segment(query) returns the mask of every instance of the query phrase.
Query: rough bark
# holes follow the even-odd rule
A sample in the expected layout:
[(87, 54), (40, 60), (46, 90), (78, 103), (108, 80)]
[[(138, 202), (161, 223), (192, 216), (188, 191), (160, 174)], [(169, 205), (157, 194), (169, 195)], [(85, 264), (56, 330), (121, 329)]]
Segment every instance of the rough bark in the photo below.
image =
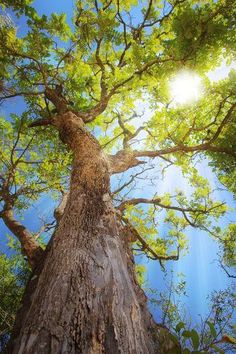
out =
[[(103, 154), (97, 141), (85, 130), (83, 122), (75, 115), (69, 112), (58, 117), (55, 123), (62, 139), (74, 151), (74, 159), (70, 190), (66, 206), (56, 231), (46, 250), (44, 258), (35, 270), (26, 290), (23, 305), (18, 314), (12, 338), (6, 352), (16, 354), (34, 354), (81, 353), (85, 354), (114, 353), (136, 354), (157, 353), (168, 353), (168, 347), (173, 344), (166, 336), (166, 332), (157, 327), (147, 309), (146, 304), (146, 298), (136, 281), (131, 253), (123, 235), (110, 198), (108, 161)], [(167, 345), (163, 352), (160, 346), (160, 340), (165, 341)]]

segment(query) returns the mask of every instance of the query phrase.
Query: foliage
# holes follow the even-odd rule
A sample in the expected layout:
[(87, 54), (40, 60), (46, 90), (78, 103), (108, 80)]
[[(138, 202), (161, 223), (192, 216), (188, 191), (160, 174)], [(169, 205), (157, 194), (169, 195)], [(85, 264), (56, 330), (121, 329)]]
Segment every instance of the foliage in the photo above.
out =
[[(0, 103), (7, 113), (0, 120), (1, 148), (0, 155), (0, 215), (6, 223), (5, 211), (11, 211), (16, 219), (27, 217), (26, 211), (46, 193), (58, 199), (67, 190), (72, 158), (63, 141), (62, 133), (58, 139), (56, 119), (66, 111), (72, 111), (80, 117), (103, 148), (106, 158), (111, 162), (112, 194), (118, 217), (131, 244), (135, 254), (144, 254), (149, 258), (159, 260), (163, 269), (167, 260), (176, 260), (188, 250), (186, 232), (191, 227), (207, 232), (220, 242), (224, 255), (224, 264), (234, 267), (235, 224), (231, 223), (224, 231), (218, 226), (230, 208), (218, 196), (214, 186), (202, 175), (201, 168), (204, 163), (228, 190), (235, 193), (235, 163), (236, 159), (235, 130), (235, 72), (231, 72), (226, 79), (213, 83), (207, 77), (208, 71), (214, 69), (225, 56), (228, 61), (235, 60), (235, 31), (236, 5), (234, 0), (205, 1), (187, 0), (139, 2), (135, 0), (123, 1), (77, 1), (72, 22), (67, 19), (66, 14), (54, 13), (47, 16), (37, 14), (32, 1), (2, 1), (0, 5), (2, 10), (11, 10), (20, 19), (26, 22), (26, 31), (16, 27), (2, 12), (0, 24)], [(203, 93), (199, 100), (189, 104), (177, 105), (170, 96), (169, 83), (180, 72), (190, 72), (201, 76)], [(195, 329), (179, 325), (177, 331), (185, 344), (197, 352), (202, 344), (202, 339)], [(181, 190), (177, 185), (175, 190), (160, 192), (161, 181), (171, 175), (176, 177), (176, 182), (185, 180)], [(16, 272), (11, 259), (2, 258), (10, 274)], [(215, 323), (209, 322), (207, 336), (215, 332)], [(38, 245), (38, 233), (31, 231), (32, 240)], [(143, 268), (138, 265), (139, 280), (143, 283)], [(170, 302), (162, 300), (170, 313)], [(13, 105), (9, 108), (7, 102), (16, 102), (19, 107)], [(140, 197), (140, 191), (145, 183), (147, 187)], [(123, 167), (116, 171), (121, 161)], [(172, 315), (177, 310), (173, 306)], [(43, 232), (49, 226), (44, 225)]]
[(183, 353), (208, 353), (210, 349), (214, 353), (231, 353), (236, 344), (235, 331), (232, 322), (233, 313), (235, 310), (235, 295), (233, 289), (226, 289), (225, 291), (213, 292), (211, 299), (211, 309), (209, 315), (203, 320), (200, 328), (195, 328), (189, 329), (184, 322), (180, 322), (176, 325), (175, 329), (178, 339), (182, 343)]
[[(74, 19), (75, 27), (70, 29), (65, 14), (55, 14), (39, 16), (28, 1), (21, 5), (27, 17), (28, 32), (23, 36), (17, 33), (17, 28), (2, 24), (0, 33), (1, 37), (2, 77), (4, 84), (3, 101), (9, 97), (24, 96), (25, 110), (21, 118), (15, 114), (11, 116), (12, 123), (1, 121), (4, 149), (1, 158), (4, 172), (10, 176), (9, 187), (12, 194), (19, 193), (13, 206), (18, 210), (24, 210), (44, 192), (64, 189), (63, 177), (68, 175), (67, 167), (71, 160), (51, 128), (26, 129), (30, 121), (36, 117), (48, 120), (55, 111), (54, 104), (44, 95), (43, 86), (63, 85), (63, 93), (70, 108), (81, 113), (96, 109), (105, 104), (106, 112), (101, 111), (88, 124), (106, 151), (115, 153), (124, 147), (128, 150), (137, 149), (140, 133), (142, 137), (141, 148), (156, 150), (167, 150), (167, 159), (178, 168), (193, 188), (191, 197), (182, 191), (178, 191), (176, 196), (158, 195), (162, 202), (160, 207), (143, 209), (139, 206), (125, 210), (126, 214), (155, 252), (163, 256), (168, 255), (168, 249), (187, 247), (184, 231), (191, 225), (205, 230), (226, 211), (227, 207), (216, 201), (206, 180), (202, 178), (193, 164), (194, 154), (186, 152), (181, 146), (198, 146), (214, 142), (214, 149), (229, 147), (229, 136), (234, 131), (233, 114), (228, 119), (224, 118), (232, 110), (235, 81), (233, 75), (218, 84), (213, 85), (205, 79), (205, 93), (200, 102), (190, 105), (177, 107), (169, 105), (168, 80), (182, 68), (205, 74), (208, 70), (218, 63), (222, 49), (229, 50), (229, 58), (234, 52), (231, 29), (234, 25), (230, 4), (222, 2), (208, 4), (204, 2), (178, 2), (171, 4), (168, 12), (165, 4), (159, 3), (155, 6), (146, 7), (135, 3), (96, 3), (89, 1), (85, 4), (78, 1)], [(214, 167), (223, 173), (224, 167), (213, 159), (221, 159), (231, 167), (235, 160), (231, 153), (227, 155), (212, 153), (210, 147), (205, 150), (214, 161)], [(151, 220), (156, 220), (163, 208), (167, 211), (163, 220), (169, 229), (168, 234), (163, 238)], [(151, 111), (150, 118), (143, 120), (136, 103), (142, 96), (148, 100)], [(139, 11), (140, 23), (136, 26), (129, 25), (127, 15), (133, 16), (133, 11)], [(235, 182), (233, 176), (229, 173), (220, 180), (230, 186)], [(189, 213), (167, 208), (172, 205), (172, 199), (181, 210), (193, 209)], [(17, 13), (22, 15), (18, 5), (9, 3)], [(114, 197), (119, 201), (123, 200), (123, 191)], [(172, 154), (168, 152), (174, 145), (179, 150)], [(162, 163), (162, 169), (168, 168), (168, 164)], [(125, 98), (126, 105), (120, 105)], [(13, 161), (6, 161), (10, 155)], [(6, 141), (15, 141), (12, 145)], [(171, 256), (177, 253), (171, 250)], [(230, 147), (234, 152), (234, 144)]]
[(30, 273), (28, 268), (25, 262), (19, 255), (19, 249), (18, 252), (13, 255), (9, 257), (4, 254), (0, 253), (0, 350), (2, 350), (5, 344), (8, 339), (11, 332), (14, 321), (15, 316), (20, 304), (24, 289), (25, 289), (25, 285)]
[(235, 248), (236, 236), (236, 224), (230, 224), (227, 229), (222, 240), (223, 250), (223, 259), (225, 264), (229, 266), (234, 267), (236, 266), (236, 252)]
[[(67, 184), (68, 166), (70, 162), (70, 154), (66, 152), (65, 148), (57, 142), (57, 137), (55, 133), (43, 130), (37, 132), (37, 134), (33, 131), (28, 129), (29, 120), (27, 114), (23, 114), (22, 117), (12, 114), (10, 122), (0, 117), (1, 150), (0, 157), (1, 180), (7, 182), (11, 196), (14, 201), (14, 206), (19, 213), (29, 208), (38, 198), (42, 193), (51, 192), (58, 192)], [(50, 141), (46, 138), (50, 136)], [(0, 202), (3, 203), (1, 197)]]
[(209, 303), (209, 312), (205, 318), (201, 317), (201, 323), (194, 323), (193, 327), (190, 313), (186, 313), (186, 309), (182, 305), (183, 299), (181, 296), (186, 295), (184, 281), (181, 274), (178, 276), (179, 282), (173, 282), (173, 274), (171, 280), (165, 291), (160, 292), (154, 289), (148, 289), (149, 297), (152, 304), (158, 307), (160, 312), (161, 324), (171, 330), (173, 334), (181, 345), (182, 349), (181, 353), (209, 353), (209, 351), (213, 353), (227, 353), (231, 354), (235, 346), (236, 341), (234, 321), (236, 300), (234, 287), (230, 287), (222, 291), (214, 291), (208, 299)]

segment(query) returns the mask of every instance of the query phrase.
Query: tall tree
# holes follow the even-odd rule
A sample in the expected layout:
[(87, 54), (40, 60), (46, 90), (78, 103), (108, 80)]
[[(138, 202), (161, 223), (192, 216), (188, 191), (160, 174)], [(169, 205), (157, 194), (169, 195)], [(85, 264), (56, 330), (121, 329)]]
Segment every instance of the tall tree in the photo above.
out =
[[(9, 229), (18, 239), (32, 269), (32, 275), (25, 292), (22, 305), (17, 316), (12, 337), (7, 350), (11, 353), (158, 353), (179, 352), (179, 346), (168, 331), (155, 323), (147, 309), (145, 296), (137, 282), (134, 267), (133, 250), (143, 252), (149, 257), (160, 261), (162, 265), (168, 260), (177, 260), (185, 245), (184, 231), (188, 226), (197, 227), (215, 234), (213, 219), (219, 218), (227, 209), (226, 205), (214, 200), (210, 186), (199, 174), (194, 164), (197, 156), (208, 156), (222, 172), (222, 160), (227, 159), (229, 165), (235, 163), (236, 151), (232, 140), (226, 138), (235, 126), (235, 84), (233, 75), (219, 84), (212, 85), (205, 77), (205, 94), (199, 102), (188, 106), (177, 106), (170, 102), (168, 91), (168, 80), (183, 68), (197, 72), (202, 75), (219, 62), (223, 49), (231, 59), (234, 55), (235, 18), (233, 1), (176, 1), (138, 3), (134, 1), (76, 1), (73, 23), (69, 26), (65, 15), (54, 13), (49, 17), (39, 16), (27, 1), (1, 1), (2, 7), (9, 6), (24, 22), (27, 18), (27, 33), (21, 35), (9, 18), (2, 16), (0, 29), (1, 77), (0, 99), (3, 105), (17, 97), (23, 98), (24, 108), (22, 115), (12, 114), (10, 121), (1, 120), (2, 147), (1, 158), (2, 165), (0, 199), (2, 208), (0, 215)], [(45, 250), (40, 242), (39, 233), (30, 232), (19, 220), (19, 216), (44, 192), (62, 193), (62, 202), (55, 212), (57, 225)], [(127, 191), (141, 178), (155, 179), (158, 168), (164, 170), (173, 164), (180, 168), (193, 189), (191, 196), (178, 191), (176, 195), (135, 195), (127, 199)], [(156, 230), (156, 212), (166, 211), (165, 221), (172, 228), (166, 238), (159, 237)], [(145, 101), (151, 112), (148, 118), (142, 115), (137, 104)], [(123, 184), (114, 182), (110, 188), (110, 177), (126, 172)], [(51, 226), (47, 221), (40, 231)]]

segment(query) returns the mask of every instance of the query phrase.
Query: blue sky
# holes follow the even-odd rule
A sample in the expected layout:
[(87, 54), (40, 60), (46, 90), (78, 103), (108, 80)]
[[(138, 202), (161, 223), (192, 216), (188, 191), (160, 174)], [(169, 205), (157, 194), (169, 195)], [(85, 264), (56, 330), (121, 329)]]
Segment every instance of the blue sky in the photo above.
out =
[[(167, 267), (168, 275), (172, 269), (175, 278), (180, 272), (185, 274), (187, 296), (180, 298), (184, 305), (188, 309), (194, 323), (198, 322), (200, 314), (202, 316), (206, 315), (208, 310), (207, 297), (212, 291), (226, 288), (231, 282), (222, 269), (217, 266), (216, 259), (219, 251), (218, 246), (211, 237), (209, 237), (204, 231), (190, 229), (187, 233), (189, 241), (189, 253), (176, 262), (168, 262)], [(67, 13), (68, 19), (72, 17), (73, 0), (36, 0), (32, 4), (39, 13), (48, 15), (53, 11)], [(163, 278), (163, 273), (161, 272), (159, 263), (154, 261), (147, 261), (143, 259), (147, 266), (147, 282), (145, 286), (164, 291), (166, 279)], [(163, 191), (176, 189), (176, 181), (175, 174), (171, 168), (164, 182), (160, 182), (158, 189)], [(54, 205), (45, 195), (36, 205), (37, 210), (41, 211), (45, 215), (52, 215)], [(34, 218), (35, 208), (29, 210), (25, 216), (24, 224), (29, 227), (32, 231), (36, 231), (39, 225), (38, 220)], [(19, 112), (23, 110), (23, 103), (21, 99), (11, 100), (11, 106), (5, 107), (1, 114), (4, 114), (8, 119), (10, 111)], [(1, 222), (0, 227), (1, 240), (0, 241), (1, 249), (8, 252), (6, 245), (6, 239), (5, 235), (9, 233), (6, 227)], [(219, 193), (218, 198), (226, 201), (229, 205), (233, 206), (234, 202), (230, 193), (223, 191)], [(207, 168), (207, 163), (203, 163), (201, 169), (202, 174), (214, 183), (214, 178), (209, 168)], [(14, 18), (21, 34), (25, 33), (26, 28), (25, 23), (20, 20)], [(159, 320), (157, 309), (151, 306), (151, 310), (157, 320)], [(179, 182), (182, 186), (187, 183), (180, 177)], [(227, 217), (232, 221), (233, 215), (231, 214)], [(229, 219), (224, 219), (226, 225)], [(146, 187), (144, 191), (148, 192)]]
[[(213, 291), (223, 290), (232, 284), (232, 281), (219, 266), (217, 262), (218, 256), (220, 252), (219, 246), (210, 235), (201, 230), (189, 227), (186, 233), (188, 241), (188, 253), (180, 256), (179, 261), (168, 261), (166, 264), (167, 276), (164, 275), (157, 261), (147, 260), (146, 257), (138, 258), (139, 262), (147, 266), (146, 280), (145, 287), (156, 289), (163, 292), (167, 291), (166, 286), (171, 277), (173, 271), (173, 280), (177, 282), (182, 279), (186, 281), (186, 296), (175, 296), (175, 299), (179, 299), (186, 310), (191, 316), (192, 324), (200, 323), (200, 317), (207, 316), (209, 309), (209, 302), (207, 298)], [(156, 188), (161, 195), (165, 192), (173, 193), (176, 188), (184, 190), (187, 194), (190, 189), (187, 182), (176, 169), (170, 168), (163, 180), (159, 182)], [(199, 167), (202, 176), (208, 179), (213, 187), (219, 184), (215, 176), (207, 165), (207, 161), (203, 161)], [(231, 193), (224, 191), (216, 192), (216, 199), (224, 201), (231, 206), (235, 206), (235, 202)], [(225, 226), (230, 222), (236, 222), (236, 217), (234, 211), (227, 213), (226, 217), (222, 218), (220, 225)], [(150, 305), (150, 307), (155, 319), (159, 321), (159, 313), (156, 307)], [(153, 195), (153, 191), (145, 185), (144, 189), (146, 194)], [(159, 231), (161, 235), (167, 231), (163, 223)], [(184, 274), (183, 278), (178, 277), (179, 273)]]

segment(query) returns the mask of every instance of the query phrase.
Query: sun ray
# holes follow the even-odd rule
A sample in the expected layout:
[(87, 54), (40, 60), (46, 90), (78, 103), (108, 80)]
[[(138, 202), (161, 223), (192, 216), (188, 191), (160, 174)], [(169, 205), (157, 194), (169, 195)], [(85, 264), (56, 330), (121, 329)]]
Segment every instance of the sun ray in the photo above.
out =
[(188, 72), (182, 72), (178, 74), (170, 81), (170, 94), (173, 100), (174, 105), (175, 104), (185, 104), (193, 102), (199, 99), (201, 92), (201, 79), (197, 74)]

